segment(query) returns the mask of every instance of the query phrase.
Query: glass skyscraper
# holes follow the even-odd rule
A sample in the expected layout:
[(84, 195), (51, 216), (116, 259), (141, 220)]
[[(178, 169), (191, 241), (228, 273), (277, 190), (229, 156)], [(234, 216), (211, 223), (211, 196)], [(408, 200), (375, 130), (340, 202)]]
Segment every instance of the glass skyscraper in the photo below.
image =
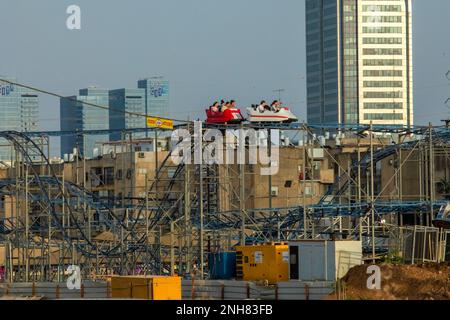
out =
[(308, 122), (312, 124), (366, 124), (370, 123), (379, 124), (409, 126), (413, 124), (412, 73), (412, 41), (411, 0), (306, 0), (307, 87), (307, 104)]
[(149, 78), (138, 81), (138, 88), (145, 89), (145, 94), (146, 114), (152, 116), (161, 117), (165, 118), (169, 117), (169, 81), (168, 81), (158, 77), (154, 78)]
[[(5, 132), (9, 130), (23, 132), (37, 131), (38, 127), (39, 107), (39, 98), (36, 92), (9, 84), (9, 83), (0, 82), (0, 130)], [(11, 151), (11, 147), (5, 145), (9, 144), (4, 139), (0, 139), (0, 160), (5, 161), (10, 161), (12, 156)], [(16, 82), (16, 79), (10, 78), (4, 78), (12, 82)]]
[[(144, 89), (118, 89), (109, 91), (109, 104), (110, 108), (109, 115), (109, 125), (111, 129), (119, 129), (142, 128), (146, 128), (146, 118), (143, 116), (134, 115), (129, 113), (134, 113), (142, 115), (146, 115), (146, 95)], [(110, 134), (111, 141), (116, 141), (122, 138), (120, 132), (114, 132)], [(134, 133), (132, 138), (145, 138), (147, 134), (143, 133)]]
[[(61, 131), (90, 130), (109, 130), (109, 112), (108, 108), (109, 102), (109, 97), (108, 90), (96, 88), (79, 89), (79, 95), (60, 99), (60, 117)], [(101, 149), (101, 143), (109, 141), (109, 134), (99, 135), (86, 135), (84, 138), (79, 135), (72, 134), (61, 136), (61, 155), (73, 153), (73, 149), (78, 147), (81, 153), (88, 158), (93, 157), (95, 148)], [(82, 102), (86, 102), (105, 107), (101, 108), (88, 105)]]

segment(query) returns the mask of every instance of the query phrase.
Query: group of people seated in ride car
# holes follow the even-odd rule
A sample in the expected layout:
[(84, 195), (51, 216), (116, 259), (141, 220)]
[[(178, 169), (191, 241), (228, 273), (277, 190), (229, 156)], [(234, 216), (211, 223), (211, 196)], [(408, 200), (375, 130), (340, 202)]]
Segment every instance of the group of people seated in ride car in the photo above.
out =
[(223, 100), (222, 99), (220, 103), (217, 101), (212, 104), (209, 108), (209, 110), (215, 113), (216, 112), (223, 112), (228, 109), (234, 109), (236, 108), (236, 104), (235, 100), (231, 100), (226, 102)]
[(262, 113), (266, 111), (279, 112), (281, 109), (282, 104), (278, 100), (274, 100), (270, 106), (267, 104), (265, 100), (262, 100), (259, 105), (254, 105), (252, 106), (254, 110), (256, 110)]

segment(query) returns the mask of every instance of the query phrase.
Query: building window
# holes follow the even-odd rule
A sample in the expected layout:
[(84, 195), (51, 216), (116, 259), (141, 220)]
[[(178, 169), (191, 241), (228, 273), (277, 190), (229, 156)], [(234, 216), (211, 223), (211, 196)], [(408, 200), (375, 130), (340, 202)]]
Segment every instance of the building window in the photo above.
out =
[(94, 203), (98, 203), (100, 202), (99, 195), (99, 191), (93, 191), (92, 193), (93, 195), (93, 199)]
[(110, 185), (114, 183), (114, 168), (112, 167), (105, 167), (104, 170), (104, 182), (106, 185)]
[(366, 66), (402, 66), (402, 60), (400, 59), (364, 59), (363, 63), (365, 67)]
[(365, 77), (402, 77), (403, 73), (401, 70), (364, 70), (363, 74), (364, 74)]
[(128, 169), (126, 173), (126, 177), (127, 179), (131, 179), (132, 177), (133, 170), (132, 169)]
[(364, 103), (364, 109), (402, 109), (403, 107), (403, 103)]
[(390, 38), (392, 37), (386, 38), (378, 38), (366, 37), (364, 38), (363, 39), (363, 44), (402, 44), (402, 38)]
[(366, 48), (368, 49), (363, 49), (363, 54), (366, 55), (402, 55), (402, 49), (396, 48), (391, 48), (387, 49), (381, 48)]
[(392, 87), (401, 88), (403, 84), (402, 81), (364, 81), (364, 87), (368, 88), (371, 87), (380, 87), (387, 88)]
[(368, 15), (370, 16), (363, 16), (363, 22), (368, 23), (366, 22), (373, 23), (401, 23), (402, 21), (402, 16), (378, 16), (374, 15), (372, 16)]
[(400, 91), (396, 92), (364, 92), (364, 98), (373, 99), (386, 99), (403, 98), (403, 93)]
[(0, 199), (0, 211), (4, 212), (5, 208), (5, 196), (1, 196)]
[(392, 33), (401, 34), (402, 32), (402, 27), (363, 27), (363, 33), (367, 34), (372, 33)]
[(91, 168), (90, 172), (90, 176), (91, 186), (94, 187), (98, 187), (104, 184), (103, 176), (103, 172), (102, 168), (98, 168)]
[(399, 113), (373, 113), (369, 114), (364, 114), (364, 120), (403, 120), (403, 114)]
[(363, 5), (363, 12), (401, 12), (402, 8), (400, 5)]

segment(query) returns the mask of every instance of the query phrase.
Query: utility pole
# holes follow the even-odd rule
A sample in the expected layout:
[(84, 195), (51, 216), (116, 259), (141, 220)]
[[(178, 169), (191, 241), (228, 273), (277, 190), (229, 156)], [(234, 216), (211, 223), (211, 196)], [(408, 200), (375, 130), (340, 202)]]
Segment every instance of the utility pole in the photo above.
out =
[(129, 198), (128, 202), (130, 206), (133, 205), (133, 200), (135, 191), (134, 190), (135, 178), (134, 180), (136, 163), (134, 156), (133, 147), (133, 134), (131, 131), (129, 134), (130, 152), (130, 168), (129, 166), (130, 174), (130, 189), (129, 194), (130, 198)]
[(25, 282), (29, 282), (29, 266), (30, 268), (29, 259), (29, 225), (30, 227), (29, 220), (29, 213), (28, 194), (29, 190), (28, 173), (28, 165), (26, 165), (25, 168), (25, 221), (25, 225), (26, 223), (25, 229), (26, 253), (25, 257), (26, 261), (25, 260), (26, 265), (25, 276)]
[(302, 168), (303, 200), (303, 215), (304, 235), (304, 239), (307, 239), (307, 219), (306, 192), (306, 169), (308, 153), (306, 148), (307, 140), (307, 133), (306, 126), (304, 123), (303, 128), (304, 126), (303, 137), (303, 163)]
[(125, 161), (126, 151), (126, 143), (125, 139), (126, 139), (124, 131), (121, 131), (121, 165), (122, 175), (121, 174), (122, 181), (122, 186), (121, 205), (121, 209), (124, 208), (125, 204), (126, 183)]
[[(268, 177), (269, 189), (269, 207), (271, 210), (273, 206), (272, 191), (272, 176), (270, 173)], [(269, 128), (268, 133), (267, 145), (268, 147), (268, 152), (269, 160), (270, 158), (271, 160), (272, 152), (272, 146), (271, 135), (271, 131)], [(272, 161), (270, 160), (269, 164), (270, 170), (272, 166)]]
[(240, 202), (241, 225), (241, 245), (245, 245), (246, 241), (245, 226), (246, 221), (245, 212), (245, 171), (244, 173), (245, 167), (245, 142), (243, 130), (243, 125), (241, 122), (240, 129), (239, 143), (240, 153), (241, 158), (239, 167), (240, 189), (240, 199), (239, 204)]
[(357, 159), (358, 163), (357, 168), (357, 180), (358, 187), (357, 185), (358, 190), (357, 195), (358, 199), (358, 203), (361, 204), (362, 197), (361, 188), (361, 160), (360, 141), (360, 137), (358, 134), (357, 143)]
[(373, 145), (373, 125), (371, 120), (370, 125), (370, 159), (371, 167), (370, 165), (371, 171), (371, 186), (370, 190), (371, 202), (371, 213), (372, 235), (372, 258), (374, 264), (375, 262), (375, 217), (374, 196), (374, 161), (373, 156), (374, 158)]
[[(400, 147), (399, 146), (398, 157), (398, 173), (397, 177), (398, 185), (398, 193), (399, 201), (403, 203), (403, 187), (402, 174), (403, 170), (402, 159), (401, 135), (399, 134), (397, 143)], [(403, 226), (403, 215), (404, 214), (400, 213), (400, 226), (404, 227)]]
[(429, 172), (430, 184), (429, 182), (430, 188), (429, 186), (430, 194), (430, 226), (432, 226), (432, 221), (434, 218), (434, 213), (433, 209), (434, 205), (435, 190), (434, 175), (434, 154), (432, 138), (432, 134), (433, 128), (431, 122), (429, 124)]
[(170, 273), (172, 277), (175, 273), (175, 258), (174, 241), (175, 243), (174, 234), (174, 226), (175, 222), (171, 220), (170, 225)]
[(147, 244), (149, 240), (149, 200), (148, 193), (149, 195), (148, 184), (148, 172), (146, 172), (145, 175), (145, 201), (146, 211), (145, 209), (146, 215), (146, 234)]
[[(87, 184), (86, 177), (86, 138), (85, 134), (82, 135), (83, 145), (83, 155), (82, 153), (83, 159), (83, 188), (87, 189), (86, 184)], [(83, 205), (83, 210), (85, 215), (88, 214), (88, 228), (87, 232), (89, 241), (91, 241), (91, 215), (90, 217), (91, 212), (87, 212), (87, 205), (86, 200), (85, 198)]]
[[(446, 120), (442, 120), (445, 124), (448, 129), (450, 122), (450, 116), (448, 116)], [(446, 107), (450, 110), (450, 96), (445, 102)], [(446, 74), (446, 78), (450, 81), (450, 69)]]
[[(201, 278), (203, 281), (204, 277), (204, 220), (203, 187), (203, 168), (204, 170), (203, 161), (203, 157), (201, 156), (199, 167), (199, 183), (200, 181), (199, 191), (200, 195), (199, 196), (199, 200), (200, 222), (200, 266)], [(202, 155), (203, 133), (201, 129), (199, 133), (200, 135), (199, 139), (200, 143), (200, 151)]]
[(190, 274), (191, 252), (191, 244), (190, 221), (191, 206), (190, 201), (190, 188), (189, 184), (190, 180), (190, 164), (185, 163), (184, 167), (184, 215), (185, 219), (184, 224), (184, 228), (185, 234), (184, 239), (186, 246), (186, 253), (185, 257), (186, 261), (185, 270), (186, 274)]
[(159, 179), (158, 174), (159, 169), (158, 160), (158, 133), (156, 129), (155, 128), (154, 135), (154, 142), (155, 160), (155, 190), (158, 195), (158, 183)]
[[(185, 226), (184, 232), (185, 230), (184, 239), (186, 246), (186, 253), (185, 257), (186, 261), (185, 269), (185, 273), (188, 274), (190, 273), (191, 253), (191, 243), (190, 220), (191, 209), (190, 196), (190, 184), (189, 186), (190, 178), (190, 164), (185, 158), (184, 171), (184, 216), (185, 220), (184, 222)], [(191, 133), (191, 128), (189, 124), (187, 126), (187, 130)]]

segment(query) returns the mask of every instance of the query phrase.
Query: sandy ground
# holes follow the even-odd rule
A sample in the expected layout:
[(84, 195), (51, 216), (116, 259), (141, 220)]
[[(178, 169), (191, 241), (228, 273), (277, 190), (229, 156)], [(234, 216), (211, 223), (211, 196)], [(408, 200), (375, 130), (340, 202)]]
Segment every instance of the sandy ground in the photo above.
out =
[[(370, 275), (366, 273), (368, 265), (357, 266), (351, 269), (343, 279), (345, 283), (347, 299), (368, 300), (450, 300), (450, 264), (444, 264), (404, 265), (384, 264), (379, 265), (381, 272), (381, 290), (371, 290), (367, 289), (367, 280)], [(329, 298), (332, 299), (336, 297), (333, 293)]]

